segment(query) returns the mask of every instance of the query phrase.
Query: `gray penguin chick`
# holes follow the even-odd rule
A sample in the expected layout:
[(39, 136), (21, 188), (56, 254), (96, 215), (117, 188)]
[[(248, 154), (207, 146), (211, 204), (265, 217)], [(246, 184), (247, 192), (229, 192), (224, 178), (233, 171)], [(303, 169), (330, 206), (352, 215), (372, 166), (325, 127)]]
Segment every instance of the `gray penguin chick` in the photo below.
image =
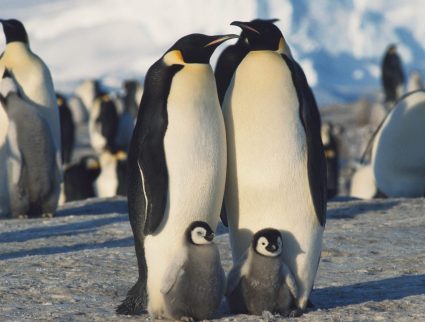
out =
[(195, 221), (186, 229), (184, 245), (181, 253), (177, 255), (172, 265), (168, 268), (161, 289), (164, 298), (166, 310), (164, 318), (177, 319), (187, 321), (191, 321), (209, 319), (214, 315), (220, 304), (224, 294), (226, 285), (225, 273), (221, 265), (219, 252), (217, 247), (212, 241), (214, 237), (214, 233), (210, 226), (205, 222), (201, 221)]
[(265, 311), (276, 313), (286, 316), (294, 316), (299, 315), (298, 310), (295, 305), (295, 300), (297, 297), (298, 289), (293, 275), (288, 266), (284, 263), (281, 255), (283, 249), (281, 233), (277, 230), (269, 228), (258, 231), (253, 237), (252, 244), (238, 263), (233, 266), (228, 276), (226, 296), (230, 309), (232, 313), (247, 313), (256, 315), (260, 315)]

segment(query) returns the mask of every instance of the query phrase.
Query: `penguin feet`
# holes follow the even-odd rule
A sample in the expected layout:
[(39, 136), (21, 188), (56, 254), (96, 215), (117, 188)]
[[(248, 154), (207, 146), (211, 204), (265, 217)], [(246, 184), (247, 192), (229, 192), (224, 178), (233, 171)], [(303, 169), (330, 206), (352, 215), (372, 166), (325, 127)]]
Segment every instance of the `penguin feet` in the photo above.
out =
[(184, 316), (180, 318), (181, 321), (186, 322), (193, 322), (197, 321), (192, 317), (188, 317)]
[(53, 218), (53, 213), (43, 213), (41, 216), (41, 218)]
[(274, 314), (269, 311), (263, 311), (262, 313), (262, 317), (265, 321), (270, 322), (272, 322), (276, 320), (275, 316), (274, 315)]
[(12, 219), (28, 219), (28, 215), (26, 214), (12, 214)]
[(294, 317), (299, 317), (303, 315), (304, 311), (304, 310), (298, 308), (296, 309), (295, 309), (291, 311), (290, 312), (288, 316), (289, 317), (293, 318)]
[(137, 281), (135, 285), (129, 290), (126, 297), (120, 305), (116, 309), (116, 314), (127, 315), (138, 315), (148, 312), (146, 311), (147, 301), (146, 289), (141, 281)]

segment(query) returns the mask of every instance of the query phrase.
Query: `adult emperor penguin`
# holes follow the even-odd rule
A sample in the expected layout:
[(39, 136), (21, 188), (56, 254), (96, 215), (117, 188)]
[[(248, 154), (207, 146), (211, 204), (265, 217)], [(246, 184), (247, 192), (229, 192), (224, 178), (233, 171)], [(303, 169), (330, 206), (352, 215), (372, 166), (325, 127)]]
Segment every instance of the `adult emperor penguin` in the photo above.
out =
[(224, 190), (226, 167), (226, 143), (224, 123), (218, 99), (213, 72), (209, 63), (210, 57), (217, 46), (226, 40), (237, 37), (236, 35), (210, 36), (199, 34), (190, 34), (180, 39), (156, 62), (148, 70), (137, 121), (130, 146), (128, 162), (128, 191), (129, 217), (133, 232), (139, 269), (139, 279), (130, 291), (122, 304), (118, 307), (117, 312), (128, 314), (140, 312), (146, 306), (146, 281), (149, 298), (148, 309), (155, 316), (163, 315), (165, 305), (163, 295), (160, 291), (166, 269), (172, 257), (182, 248), (182, 237), (192, 221), (204, 221), (215, 230), (218, 222)]
[(205, 222), (199, 221), (195, 221), (188, 228), (184, 237), (184, 246), (177, 254), (169, 265), (160, 292), (164, 294), (166, 310), (164, 316), (169, 319), (186, 320), (203, 320), (212, 318), (219, 306), (225, 291), (226, 280), (224, 271), (221, 265), (219, 252), (217, 246), (213, 243), (214, 233), (210, 226)]
[[(225, 94), (230, 83), (232, 79), (234, 73), (236, 69), (239, 64), (249, 51), (249, 44), (247, 36), (246, 38), (246, 33), (243, 29), (236, 43), (225, 48), (218, 58), (215, 69), (215, 75), (218, 94), (220, 104), (222, 104), (224, 99)], [(263, 20), (259, 19), (256, 19), (251, 22), (257, 21), (261, 21), (271, 23), (277, 22), (278, 19)]]
[(229, 225), (233, 259), (236, 264), (248, 247), (255, 232), (268, 227), (285, 232), (283, 237), (287, 250), (283, 255), (283, 259), (293, 273), (300, 293), (296, 301), (298, 307), (301, 311), (306, 308), (317, 270), (321, 253), (322, 237), (326, 220), (326, 163), (320, 133), (320, 117), (314, 97), (301, 68), (291, 55), (288, 47), (280, 31), (274, 24), (261, 21), (252, 22), (232, 22), (244, 30), (249, 41), (250, 51), (238, 66), (225, 97), (223, 105), (228, 151), (228, 166), (225, 197), (225, 207)]
[(23, 24), (19, 21), (15, 19), (0, 20), (3, 26), (6, 42), (5, 50), (0, 58), (0, 74), (1, 76), (6, 68), (7, 68), (17, 83), (19, 88), (20, 93), (24, 99), (35, 105), (38, 111), (47, 122), (53, 139), (56, 156), (56, 166), (62, 177), (61, 146), (61, 139), (59, 113), (57, 105), (55, 92), (50, 72), (43, 60), (31, 51), (29, 44), (28, 36)]
[(286, 316), (297, 316), (297, 310), (294, 306), (298, 291), (294, 276), (289, 268), (282, 259), (283, 251), (283, 243), (281, 234), (277, 229), (266, 228), (255, 233), (251, 245), (237, 264), (233, 266), (228, 276), (228, 282), (226, 294), (230, 309), (232, 313), (247, 313), (257, 315), (261, 315), (264, 310), (275, 314), (277, 313)]
[(378, 188), (381, 193), (388, 197), (425, 197), (425, 152), (423, 140), (425, 136), (425, 90), (419, 90), (405, 95), (396, 105), (386, 118), (379, 130), (374, 139), (372, 151), (372, 165), (374, 177)]
[(39, 111), (36, 105), (28, 102), (19, 95), (17, 85), (6, 68), (0, 85), (1, 91), (0, 101), (5, 108), (9, 119), (8, 141), (10, 152), (7, 162), (6, 172), (8, 173), (8, 184), (10, 211), (12, 217), (28, 217), (51, 216), (56, 210), (59, 197), (61, 175), (56, 166), (55, 149), (48, 124)]

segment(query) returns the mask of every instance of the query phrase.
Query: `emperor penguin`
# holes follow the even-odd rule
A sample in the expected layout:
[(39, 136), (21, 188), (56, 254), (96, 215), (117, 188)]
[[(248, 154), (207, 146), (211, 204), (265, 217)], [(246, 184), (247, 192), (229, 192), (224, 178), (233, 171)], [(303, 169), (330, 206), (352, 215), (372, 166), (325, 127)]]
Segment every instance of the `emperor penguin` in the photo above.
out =
[(61, 143), (62, 151), (61, 149), (62, 162), (65, 164), (70, 164), (74, 147), (75, 139), (75, 125), (72, 114), (71, 110), (68, 105), (65, 96), (61, 94), (57, 93), (56, 95), (57, 99), (57, 103), (59, 110), (61, 129)]
[[(0, 100), (0, 169), (6, 169), (9, 151), (7, 137), (9, 129), (9, 119), (7, 115), (6, 108)], [(9, 214), (9, 203), (8, 180), (8, 175), (6, 171), (2, 170), (0, 173), (0, 218), (7, 217)]]
[(234, 35), (209, 36), (201, 34), (191, 34), (181, 38), (156, 62), (148, 70), (145, 80), (145, 85), (137, 120), (130, 147), (128, 162), (128, 192), (129, 217), (134, 237), (139, 269), (139, 279), (117, 310), (118, 313), (130, 314), (142, 311), (146, 305), (146, 288), (149, 297), (148, 309), (152, 315), (159, 316), (164, 314), (165, 306), (164, 297), (160, 290), (168, 262), (180, 251), (186, 229), (194, 221), (205, 221), (214, 231), (218, 223), (224, 190), (226, 171), (226, 138), (223, 118), (218, 99), (214, 76), (209, 60), (216, 47), (226, 40), (238, 37)]
[(127, 175), (127, 153), (121, 150), (115, 151), (104, 150), (99, 156), (100, 173), (95, 182), (95, 186), (96, 196), (104, 198), (107, 197), (112, 197), (118, 195), (126, 195)]
[[(222, 104), (224, 99), (225, 94), (230, 83), (232, 79), (234, 73), (236, 69), (239, 64), (249, 51), (249, 44), (247, 36), (246, 38), (246, 33), (243, 29), (236, 43), (225, 48), (220, 55), (217, 61), (215, 69), (215, 75), (218, 94), (220, 104)], [(261, 21), (266, 22), (273, 23), (278, 21), (278, 19), (271, 19), (267, 20), (255, 19), (254, 21)]]
[(14, 217), (30, 217), (51, 216), (57, 208), (60, 190), (61, 174), (56, 166), (55, 148), (48, 124), (35, 105), (20, 97), (17, 85), (7, 69), (6, 69), (0, 84), (1, 92), (0, 100), (5, 108), (9, 119), (8, 141), (9, 151), (6, 170), (8, 177), (8, 184), (10, 215)]
[(232, 268), (228, 276), (226, 296), (231, 312), (236, 314), (247, 313), (255, 315), (261, 315), (263, 311), (267, 311), (273, 314), (280, 314), (286, 316), (293, 316), (298, 315), (295, 303), (295, 299), (297, 298), (298, 290), (295, 279), (291, 271), (282, 258), (283, 253), (285, 252), (281, 233), (277, 229), (265, 228), (255, 233), (252, 239), (252, 243), (244, 255)]
[(221, 265), (218, 247), (213, 243), (214, 233), (210, 226), (206, 222), (200, 221), (195, 221), (188, 227), (184, 236), (184, 242), (183, 246), (175, 256), (167, 268), (161, 288), (165, 303), (165, 313), (163, 317), (175, 320), (195, 321), (208, 319), (212, 318), (219, 306), (225, 291), (226, 280), (224, 271)]
[(425, 127), (425, 90), (418, 90), (405, 95), (402, 99), (400, 99), (391, 112), (387, 116), (375, 137), (373, 142), (372, 153), (372, 161), (373, 175), (375, 179), (377, 187), (382, 194), (388, 197), (425, 197), (425, 151), (424, 147)]
[(320, 132), (321, 124), (320, 117), (313, 93), (300, 66), (293, 58), (281, 32), (274, 24), (262, 21), (231, 23), (240, 27), (246, 32), (250, 50), (237, 68), (223, 101), (223, 113), (225, 121), (228, 152), (228, 161), (226, 187), (224, 202), (226, 211), (234, 264), (238, 261), (248, 248), (254, 233), (266, 227), (288, 232), (282, 239), (288, 250), (281, 256), (293, 273), (299, 291), (296, 301), (298, 309), (302, 310), (306, 308), (318, 267), (322, 245), (322, 240), (326, 219), (326, 164)]
[(324, 122), (321, 127), (321, 138), (323, 143), (324, 151), (326, 159), (327, 177), (327, 196), (328, 200), (329, 200), (336, 196), (338, 192), (339, 178), (339, 150), (337, 141), (334, 135), (333, 124), (329, 122)]
[(114, 150), (116, 146), (115, 143), (118, 131), (119, 123), (119, 118), (115, 102), (113, 100), (109, 94), (102, 93), (94, 101), (93, 107), (90, 112), (89, 123), (89, 128), (90, 142), (93, 149), (100, 154), (106, 150)]
[(15, 19), (0, 20), (3, 26), (6, 42), (5, 50), (0, 58), (0, 75), (2, 75), (6, 67), (12, 75), (18, 86), (22, 98), (34, 105), (40, 114), (46, 121), (49, 127), (50, 135), (54, 143), (57, 171), (59, 171), (62, 180), (61, 140), (59, 113), (57, 105), (55, 92), (51, 75), (47, 66), (40, 57), (31, 51), (29, 44), (28, 36), (24, 26), (21, 22)]

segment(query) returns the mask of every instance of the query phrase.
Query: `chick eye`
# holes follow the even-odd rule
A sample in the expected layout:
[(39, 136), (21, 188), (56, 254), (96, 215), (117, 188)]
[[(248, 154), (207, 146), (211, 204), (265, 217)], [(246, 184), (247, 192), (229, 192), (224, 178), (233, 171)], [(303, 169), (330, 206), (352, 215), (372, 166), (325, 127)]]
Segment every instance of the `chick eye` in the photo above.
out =
[(260, 243), (264, 246), (267, 244), (264, 242)]

